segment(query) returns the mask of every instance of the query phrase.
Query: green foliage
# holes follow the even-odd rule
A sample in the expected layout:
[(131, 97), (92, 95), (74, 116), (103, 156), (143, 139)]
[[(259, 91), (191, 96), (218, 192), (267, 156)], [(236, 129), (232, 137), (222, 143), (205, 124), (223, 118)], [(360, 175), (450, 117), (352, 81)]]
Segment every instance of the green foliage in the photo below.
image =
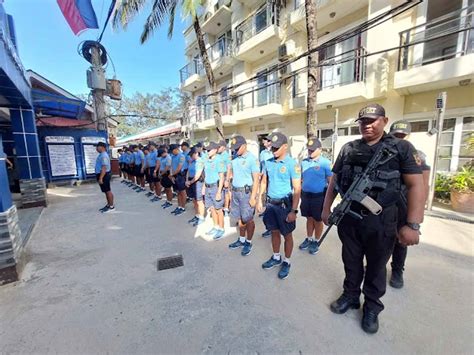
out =
[[(117, 129), (117, 135), (120, 137), (138, 133), (181, 119), (184, 111), (184, 107), (187, 99), (186, 95), (176, 88), (166, 88), (157, 93), (141, 93), (137, 92), (130, 96), (123, 96), (121, 101), (113, 100), (106, 98), (106, 115), (119, 122)], [(78, 95), (82, 99), (92, 105), (91, 98), (86, 95)]]
[(441, 173), (437, 173), (436, 175), (435, 188), (435, 195), (434, 193), (435, 198), (442, 200), (449, 200), (450, 196), (451, 184), (451, 176), (446, 174)]
[(468, 193), (474, 193), (474, 169), (465, 167), (463, 167), (462, 170), (451, 177), (451, 190), (459, 192)]

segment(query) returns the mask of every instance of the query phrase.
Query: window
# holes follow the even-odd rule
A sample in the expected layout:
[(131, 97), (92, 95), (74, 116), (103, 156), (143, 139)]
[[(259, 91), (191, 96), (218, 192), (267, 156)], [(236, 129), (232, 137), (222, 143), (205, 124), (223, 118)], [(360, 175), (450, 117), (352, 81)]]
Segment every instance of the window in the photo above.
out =
[(333, 129), (322, 129), (321, 131), (320, 129), (320, 133), (319, 137), (320, 139), (324, 139), (330, 137), (333, 133)]
[(428, 132), (429, 128), (429, 120), (424, 120), (426, 121), (422, 121), (410, 122), (411, 126), (411, 131), (412, 133), (419, 132)]
[(337, 132), (338, 136), (347, 136), (348, 134), (348, 127), (344, 127), (342, 128), (338, 128)]
[(358, 126), (354, 126), (350, 127), (350, 135), (360, 135), (360, 131)]
[(255, 32), (256, 34), (260, 32), (266, 28), (267, 26), (267, 6), (265, 6), (260, 9), (255, 16)]
[(451, 167), (451, 160), (453, 153), (454, 132), (456, 124), (456, 118), (444, 119), (443, 123), (442, 132), (440, 138), (438, 156), (439, 156), (438, 167), (438, 171), (450, 171)]
[[(472, 148), (472, 142), (474, 139), (474, 117), (464, 117), (463, 120), (461, 140), (460, 148), (459, 157), (458, 167), (461, 167), (467, 163), (474, 159), (474, 152)], [(471, 147), (469, 147), (469, 141), (471, 141)]]

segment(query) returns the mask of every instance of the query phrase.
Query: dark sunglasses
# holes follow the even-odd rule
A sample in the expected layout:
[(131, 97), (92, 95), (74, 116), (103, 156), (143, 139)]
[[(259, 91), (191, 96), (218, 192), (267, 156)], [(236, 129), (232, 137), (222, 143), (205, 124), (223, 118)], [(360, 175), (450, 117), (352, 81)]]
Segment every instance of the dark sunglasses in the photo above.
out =
[(281, 147), (271, 147), (271, 151), (274, 152), (278, 151), (280, 148)]

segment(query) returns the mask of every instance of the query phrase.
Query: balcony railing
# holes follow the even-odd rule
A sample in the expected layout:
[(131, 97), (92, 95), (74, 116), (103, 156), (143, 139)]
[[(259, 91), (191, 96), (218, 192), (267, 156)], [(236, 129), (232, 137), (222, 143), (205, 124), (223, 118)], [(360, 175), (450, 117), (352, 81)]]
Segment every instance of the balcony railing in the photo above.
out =
[(366, 73), (366, 50), (362, 46), (353, 50), (345, 52), (339, 55), (320, 61), (321, 66), (320, 69), (320, 81), (319, 90), (329, 89), (357, 82), (365, 81)]
[[(198, 103), (197, 107), (197, 122), (201, 122), (205, 120), (211, 119), (214, 117), (213, 112), (213, 105), (210, 99), (207, 99), (207, 101), (203, 103)], [(218, 98), (218, 103), (221, 116), (232, 115), (232, 110), (231, 99), (226, 95), (221, 95), (219, 99)]]
[(230, 38), (224, 37), (219, 39), (207, 49), (209, 56), (211, 62), (218, 60), (224, 57), (228, 57), (232, 56), (233, 52), (232, 43), (232, 39)]
[(273, 103), (280, 104), (281, 96), (281, 86), (279, 81), (273, 83), (269, 82), (263, 83), (258, 85), (258, 87), (251, 91), (238, 95), (233, 100), (234, 106), (236, 111), (239, 112), (248, 109), (268, 105)]
[(245, 20), (240, 24), (236, 28), (236, 45), (238, 46), (264, 30), (271, 25), (279, 25), (279, 12), (278, 8), (272, 5), (266, 4), (259, 9), (255, 14)]
[(195, 74), (201, 75), (204, 74), (204, 68), (201, 60), (199, 59), (194, 59), (180, 70), (180, 79), (181, 83), (183, 83), (190, 77)]
[(418, 66), (426, 65), (473, 53), (474, 40), (473, 25), (473, 15), (474, 5), (472, 5), (451, 13), (444, 15), (426, 23), (409, 29), (400, 33), (400, 46), (409, 45), (399, 50), (399, 57), (398, 70), (406, 70)]

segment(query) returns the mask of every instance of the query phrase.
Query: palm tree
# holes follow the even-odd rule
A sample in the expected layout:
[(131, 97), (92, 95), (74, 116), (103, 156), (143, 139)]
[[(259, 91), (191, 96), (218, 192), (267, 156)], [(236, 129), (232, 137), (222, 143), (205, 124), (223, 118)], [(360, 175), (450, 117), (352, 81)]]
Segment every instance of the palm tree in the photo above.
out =
[(113, 23), (115, 27), (121, 26), (125, 29), (128, 24), (134, 17), (140, 13), (146, 4), (153, 1), (152, 9), (145, 22), (143, 31), (140, 38), (142, 44), (148, 40), (156, 29), (160, 27), (167, 18), (168, 20), (168, 37), (172, 39), (176, 11), (178, 7), (182, 7), (183, 17), (191, 19), (196, 36), (202, 61), (211, 91), (210, 99), (213, 108), (215, 124), (218, 135), (220, 139), (224, 139), (223, 125), (216, 96), (217, 91), (217, 87), (204, 40), (204, 35), (201, 29), (198, 14), (198, 9), (206, 4), (206, 0), (121, 0), (114, 17)]
[(317, 88), (319, 81), (318, 54), (317, 52), (311, 52), (311, 50), (317, 47), (317, 26), (316, 9), (317, 7), (316, 0), (305, 0), (306, 25), (307, 33), (307, 46), (310, 53), (308, 56), (307, 95), (306, 131), (307, 137), (316, 136), (317, 112), (316, 106), (317, 102)]

